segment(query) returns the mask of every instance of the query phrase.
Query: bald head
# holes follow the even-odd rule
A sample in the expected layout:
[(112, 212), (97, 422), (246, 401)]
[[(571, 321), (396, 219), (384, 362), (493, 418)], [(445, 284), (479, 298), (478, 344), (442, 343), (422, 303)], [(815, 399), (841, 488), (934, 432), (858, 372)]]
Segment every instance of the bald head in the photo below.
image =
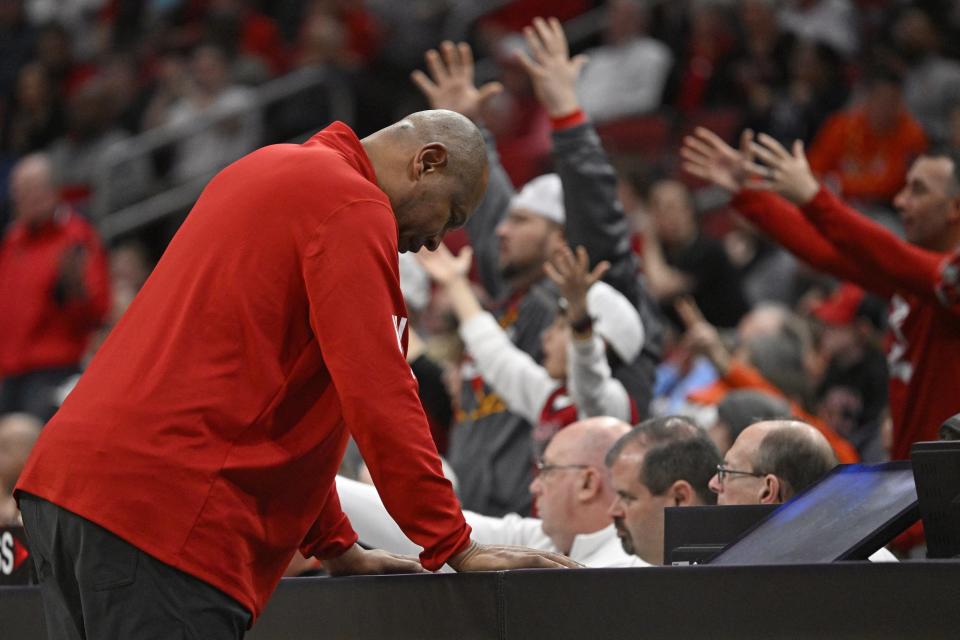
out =
[(0, 483), (6, 493), (12, 492), (21, 471), (40, 432), (42, 425), (39, 420), (30, 415), (15, 413), (0, 417)]
[(466, 185), (474, 187), (469, 197), (478, 204), (486, 189), (488, 164), (484, 139), (478, 127), (466, 117), (454, 111), (439, 109), (413, 113), (399, 123), (401, 130), (406, 131), (410, 128), (420, 144), (438, 143), (446, 146), (448, 154), (448, 170)]
[(11, 172), (10, 185), (10, 196), (13, 204), (15, 220), (34, 228), (52, 218), (59, 201), (57, 190), (54, 180), (52, 166), (48, 157), (44, 154), (37, 153), (26, 156), (17, 163)]
[(478, 128), (466, 117), (449, 110), (430, 110), (415, 113), (365, 138), (362, 142), (376, 174), (377, 182), (389, 199), (398, 223), (400, 252), (416, 251), (425, 246), (432, 251), (438, 246), (446, 232), (463, 225), (478, 206), (486, 190), (488, 169), (485, 145)]
[(758, 472), (774, 474), (783, 480), (784, 487), (781, 497), (784, 502), (812, 485), (838, 464), (837, 457), (825, 436), (812, 426), (804, 422), (793, 420), (774, 420), (757, 423), (753, 426), (765, 433), (759, 444), (755, 460), (755, 467)]
[(617, 440), (630, 431), (631, 427), (627, 423), (612, 417), (596, 417), (578, 421), (571, 424), (556, 434), (551, 441), (551, 446), (561, 449), (579, 452), (580, 457), (584, 462), (603, 470), (605, 456)]
[(755, 423), (744, 430), (727, 453), (724, 464), (727, 468), (752, 474), (731, 474), (721, 484), (715, 475), (710, 487), (719, 494), (719, 504), (754, 504), (760, 502), (777, 503), (786, 501), (815, 483), (839, 463), (827, 439), (813, 426), (797, 420), (771, 420)]
[(630, 430), (630, 426), (614, 418), (600, 417), (578, 421), (561, 430), (551, 439), (544, 452), (542, 470), (531, 483), (530, 490), (535, 502), (543, 530), (561, 551), (568, 553), (576, 535), (596, 532), (610, 525), (606, 510), (613, 497), (608, 471), (603, 464), (605, 451), (619, 438)]

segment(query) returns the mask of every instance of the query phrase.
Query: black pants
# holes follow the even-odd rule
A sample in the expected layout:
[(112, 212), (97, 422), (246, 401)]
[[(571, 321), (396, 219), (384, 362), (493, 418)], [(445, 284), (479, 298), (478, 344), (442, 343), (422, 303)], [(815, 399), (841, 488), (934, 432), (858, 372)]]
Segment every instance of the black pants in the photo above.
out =
[(20, 503), (29, 546), (40, 581), (48, 636), (51, 640), (102, 639), (227, 639), (241, 639), (250, 620), (249, 612), (227, 595), (202, 581), (157, 560), (90, 521), (35, 496), (21, 494)]

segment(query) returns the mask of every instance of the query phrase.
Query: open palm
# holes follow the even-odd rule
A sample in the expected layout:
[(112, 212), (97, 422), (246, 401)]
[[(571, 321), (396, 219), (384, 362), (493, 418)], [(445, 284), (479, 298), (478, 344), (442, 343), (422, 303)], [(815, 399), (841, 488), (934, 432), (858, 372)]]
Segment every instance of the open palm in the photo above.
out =
[(753, 135), (752, 131), (746, 129), (741, 135), (740, 150), (734, 149), (713, 132), (703, 127), (697, 127), (693, 134), (684, 139), (681, 151), (683, 169), (693, 175), (733, 193), (743, 188), (748, 176), (746, 166), (750, 158), (750, 145)]

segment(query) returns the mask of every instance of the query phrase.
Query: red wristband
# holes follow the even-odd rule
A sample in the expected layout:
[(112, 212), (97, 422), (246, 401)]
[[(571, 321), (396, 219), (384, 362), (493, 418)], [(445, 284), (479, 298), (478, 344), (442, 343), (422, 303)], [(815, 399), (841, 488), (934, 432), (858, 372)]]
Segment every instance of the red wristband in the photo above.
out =
[(585, 123), (587, 119), (586, 115), (581, 108), (569, 114), (562, 116), (550, 118), (551, 125), (554, 130), (560, 130), (570, 128)]

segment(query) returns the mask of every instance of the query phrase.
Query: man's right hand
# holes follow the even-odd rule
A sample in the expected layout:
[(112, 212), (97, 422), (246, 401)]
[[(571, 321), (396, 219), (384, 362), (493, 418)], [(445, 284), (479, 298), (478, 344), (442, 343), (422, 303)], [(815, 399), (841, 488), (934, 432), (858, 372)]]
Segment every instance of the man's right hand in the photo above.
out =
[(582, 246), (577, 246), (576, 256), (566, 244), (551, 255), (549, 260), (544, 264), (545, 273), (558, 287), (561, 294), (566, 300), (568, 305), (567, 314), (568, 321), (575, 323), (585, 318), (588, 314), (586, 298), (588, 290), (606, 273), (610, 266), (609, 262), (605, 261), (599, 262), (591, 272), (589, 268), (589, 257), (586, 249)]
[(685, 137), (680, 154), (683, 159), (682, 167), (687, 172), (734, 194), (744, 187), (748, 178), (748, 166), (752, 158), (751, 145), (753, 138), (753, 131), (745, 130), (741, 135), (739, 151), (731, 147), (712, 131), (703, 127), (697, 127), (692, 135)]
[(526, 568), (581, 568), (582, 565), (559, 553), (530, 549), (525, 547), (504, 545), (482, 545), (471, 540), (470, 546), (447, 560), (447, 564), (458, 572), (493, 571)]
[(580, 55), (571, 58), (566, 37), (561, 24), (555, 17), (548, 20), (539, 17), (534, 19), (533, 25), (524, 28), (524, 37), (531, 55), (521, 52), (516, 56), (529, 75), (537, 98), (551, 117), (562, 117), (574, 113), (580, 109), (579, 101), (576, 93), (576, 84), (580, 71), (587, 60), (586, 56)]
[(474, 63), (472, 51), (468, 43), (463, 42), (456, 44), (446, 41), (441, 44), (439, 52), (431, 48), (425, 55), (429, 77), (420, 70), (415, 70), (411, 75), (413, 81), (426, 97), (431, 108), (455, 111), (475, 121), (479, 116), (482, 105), (491, 97), (502, 91), (502, 85), (497, 82), (487, 83), (478, 89), (474, 83)]

